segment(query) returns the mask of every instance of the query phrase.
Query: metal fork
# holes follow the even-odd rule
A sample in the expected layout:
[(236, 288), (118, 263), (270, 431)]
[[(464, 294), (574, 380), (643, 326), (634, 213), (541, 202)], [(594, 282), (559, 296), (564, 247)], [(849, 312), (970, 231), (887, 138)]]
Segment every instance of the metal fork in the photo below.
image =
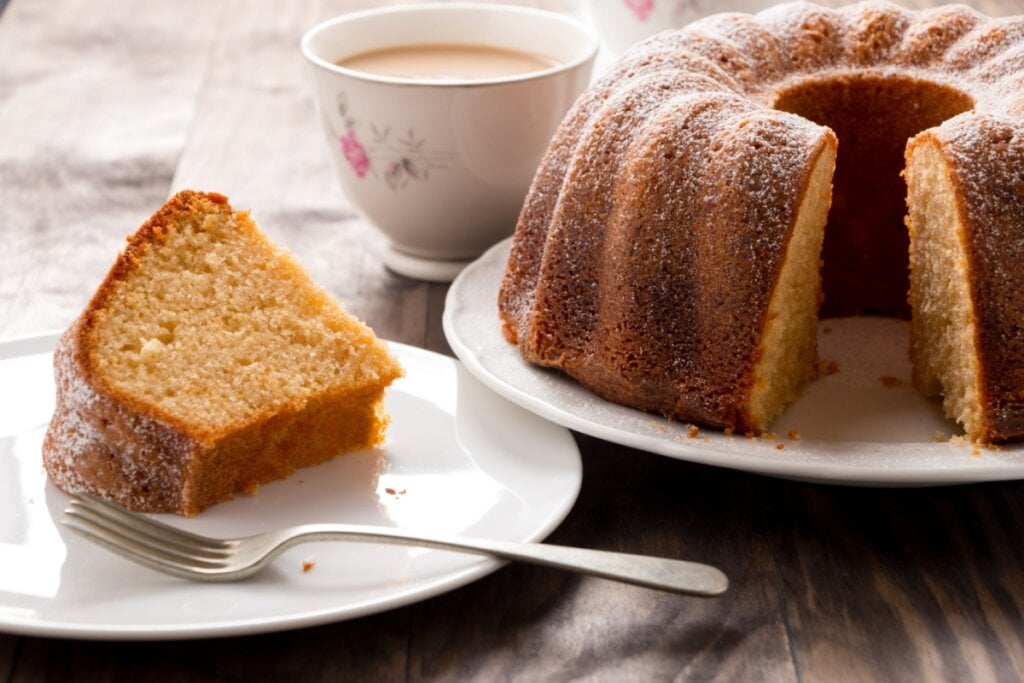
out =
[(65, 510), (64, 524), (89, 539), (129, 559), (168, 574), (197, 581), (236, 581), (250, 576), (264, 568), (285, 549), (300, 543), (325, 540), (360, 541), (370, 540), (391, 544), (421, 546), (483, 555), (564, 569), (655, 589), (697, 596), (717, 596), (727, 590), (728, 578), (713, 566), (680, 560), (537, 543), (520, 543), (414, 534), (391, 528), (334, 524), (315, 524), (292, 527), (235, 539), (218, 539), (193, 534), (126, 510), (89, 494), (75, 494)]

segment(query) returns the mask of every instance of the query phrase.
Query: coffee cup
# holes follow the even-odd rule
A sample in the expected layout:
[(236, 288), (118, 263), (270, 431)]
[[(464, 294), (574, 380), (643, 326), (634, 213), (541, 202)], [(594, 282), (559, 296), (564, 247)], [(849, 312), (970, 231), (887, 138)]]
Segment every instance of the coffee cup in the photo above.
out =
[[(588, 28), (562, 14), (516, 6), (454, 3), (389, 7), (340, 16), (314, 27), (302, 38), (301, 49), (311, 67), (314, 94), (330, 156), (344, 193), (359, 212), (386, 236), (388, 244), (383, 263), (392, 271), (415, 279), (449, 281), (466, 265), (513, 230), (530, 182), (560, 120), (588, 83), (598, 44)], [(537, 60), (537, 66), (518, 73), (462, 73), (459, 69), (434, 75), (402, 71), (402, 65), (419, 68), (424, 59), (406, 51), (454, 47), (463, 50), (491, 50)], [(375, 70), (384, 57), (397, 61), (397, 71)], [(467, 68), (482, 60), (472, 52)]]

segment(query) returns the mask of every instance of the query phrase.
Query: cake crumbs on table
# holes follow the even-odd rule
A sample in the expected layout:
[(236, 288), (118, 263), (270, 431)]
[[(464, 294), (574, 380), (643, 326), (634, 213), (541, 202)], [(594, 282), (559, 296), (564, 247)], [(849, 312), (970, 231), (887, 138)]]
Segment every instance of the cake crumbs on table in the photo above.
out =
[(798, 429), (792, 429), (787, 432), (787, 437), (791, 440), (798, 441), (802, 438)]
[(897, 388), (905, 385), (904, 381), (895, 376), (883, 375), (878, 378), (878, 381), (886, 388)]
[(690, 425), (687, 434), (687, 438), (692, 439), (696, 439), (699, 435), (699, 430), (695, 425)]
[(302, 569), (303, 573), (307, 573), (313, 569), (316, 565), (316, 562), (307, 560), (302, 562)]
[(775, 446), (776, 450), (784, 450), (786, 445), (782, 442), (777, 442)]

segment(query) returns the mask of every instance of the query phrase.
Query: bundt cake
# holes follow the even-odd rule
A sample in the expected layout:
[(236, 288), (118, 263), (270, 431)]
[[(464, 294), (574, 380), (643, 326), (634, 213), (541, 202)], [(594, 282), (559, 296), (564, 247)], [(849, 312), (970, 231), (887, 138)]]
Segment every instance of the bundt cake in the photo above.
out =
[(835, 10), (804, 3), (779, 5), (756, 15), (721, 14), (655, 36), (634, 47), (575, 104), (556, 134), (533, 182), (518, 223), (498, 301), (505, 336), (529, 362), (560, 369), (606, 399), (684, 421), (747, 432), (761, 432), (814, 374), (817, 317), (864, 314), (911, 316), (917, 383), (924, 392), (944, 392), (946, 409), (976, 442), (999, 441), (1024, 437), (1024, 30), (1024, 17), (991, 19), (961, 5), (914, 12), (885, 2), (867, 2)]
[(80, 317), (59, 340), (54, 359), (58, 403), (43, 445), (43, 463), (52, 481), (67, 492), (88, 491), (136, 510), (192, 515), (211, 505), (347, 451), (371, 447), (381, 442), (387, 419), (380, 406), (385, 388), (402, 373), (400, 367), (368, 327), (345, 312), (291, 257), (268, 240), (245, 212), (234, 212), (222, 195), (185, 191), (176, 195), (134, 234)]

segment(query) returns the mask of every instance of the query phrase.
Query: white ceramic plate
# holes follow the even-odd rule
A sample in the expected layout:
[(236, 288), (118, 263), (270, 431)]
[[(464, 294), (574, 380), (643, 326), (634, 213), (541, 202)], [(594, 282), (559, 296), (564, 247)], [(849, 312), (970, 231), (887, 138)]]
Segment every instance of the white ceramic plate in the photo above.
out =
[(856, 485), (883, 486), (933, 485), (1024, 478), (1024, 444), (993, 448), (977, 448), (953, 438), (963, 432), (943, 417), (940, 402), (921, 397), (911, 386), (907, 322), (884, 318), (853, 318), (824, 320), (819, 329), (819, 353), (823, 359), (837, 363), (838, 372), (819, 378), (773, 425), (776, 435), (752, 439), (674, 422), (605, 401), (561, 374), (524, 363), (515, 348), (503, 339), (497, 312), (497, 294), (511, 242), (507, 239), (464, 270), (450, 288), (444, 314), (444, 329), (450, 345), (469, 371), (498, 393), (541, 416), (572, 429), (616, 443), (688, 461), (795, 479)]
[[(499, 561), (443, 551), (359, 543), (317, 543), (293, 548), (251, 581), (228, 584), (196, 584), (170, 577), (133, 564), (86, 541), (58, 524), (68, 497), (47, 481), (40, 459), (40, 445), (54, 405), (51, 357), (54, 335), (0, 342), (0, 631), (34, 635), (107, 639), (146, 639), (250, 634), (342, 620), (414, 602), (460, 586), (500, 568)], [(453, 359), (404, 345), (391, 344), (407, 375), (389, 390), (385, 406), (392, 418), (386, 444), (376, 451), (351, 454), (264, 487), (255, 495), (215, 506), (192, 520), (161, 514), (164, 520), (200, 533), (229, 537), (298, 523), (335, 522), (390, 525), (423, 532), (454, 533), (514, 541), (541, 540), (561, 522), (577, 498), (582, 472), (578, 449), (568, 431), (515, 406), (482, 386)]]

